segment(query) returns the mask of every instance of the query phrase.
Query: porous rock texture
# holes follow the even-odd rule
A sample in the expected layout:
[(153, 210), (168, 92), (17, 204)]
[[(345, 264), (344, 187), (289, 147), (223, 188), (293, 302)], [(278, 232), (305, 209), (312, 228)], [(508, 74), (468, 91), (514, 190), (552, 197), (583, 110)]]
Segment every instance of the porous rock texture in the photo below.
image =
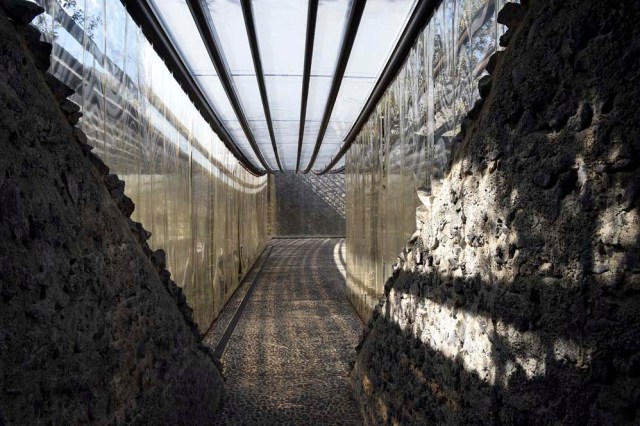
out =
[(546, 0), (507, 6), (500, 19), (510, 30), (501, 42), (509, 47), (494, 59), (490, 86), (479, 114), (475, 107), (454, 150), (451, 166), (442, 184), (417, 211), (417, 232), (404, 250), (398, 268), (385, 287), (386, 296), (377, 308), (361, 346), (352, 376), (367, 424), (543, 424), (584, 425), (637, 424), (640, 420), (640, 216), (638, 202), (640, 195), (640, 25), (639, 1), (607, 2), (596, 0)]
[[(153, 254), (155, 265), (147, 258), (152, 254), (144, 242), (150, 235), (127, 217), (135, 206), (121, 193), (122, 185), (90, 150), (82, 133), (70, 126), (78, 117), (76, 108), (64, 108), (69, 91), (52, 77), (39, 72), (34, 57), (41, 63), (48, 44), (39, 44), (35, 28), (9, 19), (0, 6), (0, 191), (0, 424), (209, 424), (223, 397), (222, 377), (189, 320), (190, 311), (162, 263), (162, 251)], [(4, 4), (20, 5), (19, 1), (3, 0)]]

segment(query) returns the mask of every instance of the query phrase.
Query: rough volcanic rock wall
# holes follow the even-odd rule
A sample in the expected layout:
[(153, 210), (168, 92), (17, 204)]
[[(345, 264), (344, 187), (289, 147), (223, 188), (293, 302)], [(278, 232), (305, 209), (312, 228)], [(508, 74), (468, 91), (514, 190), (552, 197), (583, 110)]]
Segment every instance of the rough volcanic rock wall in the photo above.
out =
[(2, 149), (0, 160), (0, 424), (207, 424), (222, 400), (222, 379), (207, 350), (202, 346), (183, 296), (166, 271), (162, 251), (151, 252), (145, 242), (149, 236), (141, 225), (128, 219), (135, 205), (123, 193), (124, 185), (90, 150), (81, 131), (72, 127), (79, 119), (78, 107), (65, 99), (69, 90), (41, 71), (48, 69), (51, 45), (39, 41), (39, 31), (27, 24), (38, 7), (28, 2), (2, 0), (0, 10), (0, 138)]
[(468, 114), (448, 174), (439, 193), (420, 193), (425, 205), (417, 209), (419, 228), (401, 254), (396, 271), (385, 287), (386, 295), (370, 323), (353, 372), (356, 390), (368, 424), (638, 424), (640, 401), (640, 169), (640, 65), (640, 3), (573, 0), (549, 0), (507, 5), (498, 20), (511, 28), (500, 42), (509, 47), (490, 62), (491, 75), (480, 82), (482, 101)]

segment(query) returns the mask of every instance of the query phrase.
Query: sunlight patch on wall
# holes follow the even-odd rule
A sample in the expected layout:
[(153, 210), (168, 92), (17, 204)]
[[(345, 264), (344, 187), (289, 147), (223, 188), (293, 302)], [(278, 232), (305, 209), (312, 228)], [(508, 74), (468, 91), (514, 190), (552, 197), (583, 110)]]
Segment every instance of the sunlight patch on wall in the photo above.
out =
[[(413, 337), (453, 361), (460, 362), (467, 371), (475, 373), (481, 380), (491, 385), (500, 385), (507, 388), (510, 378), (522, 371), (529, 380), (545, 375), (549, 356), (556, 360), (579, 360), (581, 365), (588, 365), (591, 358), (591, 352), (574, 341), (556, 337), (552, 343), (553, 353), (548, 353), (547, 346), (535, 331), (520, 332), (512, 325), (500, 320), (493, 320), (480, 315), (440, 304), (430, 299), (421, 300), (416, 296), (391, 290), (389, 298), (394, 303), (388, 303), (390, 320), (404, 330), (411, 331)], [(496, 359), (505, 357), (510, 358), (504, 364), (496, 363)]]

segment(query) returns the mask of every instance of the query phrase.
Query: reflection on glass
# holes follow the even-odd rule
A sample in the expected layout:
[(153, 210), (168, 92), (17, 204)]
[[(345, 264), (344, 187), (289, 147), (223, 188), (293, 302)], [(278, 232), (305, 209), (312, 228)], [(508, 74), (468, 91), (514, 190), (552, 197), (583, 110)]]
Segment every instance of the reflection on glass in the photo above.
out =
[(272, 170), (278, 169), (269, 134), (256, 76), (240, 1), (218, 0), (207, 0), (207, 5), (218, 42), (218, 47), (225, 59), (235, 86), (239, 100), (249, 124), (250, 129), (267, 163)]
[(477, 82), (482, 75), (489, 57), (496, 49), (501, 31), (496, 22), (497, 11), (502, 7), (504, 0), (443, 0), (429, 23), (415, 44), (405, 64), (347, 153), (345, 161), (345, 178), (347, 190), (347, 278), (348, 296), (363, 318), (368, 318), (383, 293), (384, 280), (391, 275), (393, 265), (406, 240), (416, 229), (416, 208), (422, 208), (416, 194), (416, 188), (422, 186), (435, 193), (439, 190), (449, 158), (453, 138), (460, 130), (461, 121), (477, 98)]
[(300, 164), (302, 169), (306, 168), (311, 157), (318, 136), (320, 125), (326, 106), (333, 76), (337, 62), (343, 34), (346, 27), (349, 4), (348, 0), (319, 1), (316, 24), (314, 46), (312, 55), (311, 74), (309, 82), (309, 90), (301, 160)]
[[(416, 0), (380, 0), (367, 2), (344, 76), (329, 123), (328, 129), (323, 141), (323, 146), (316, 161), (317, 166), (323, 166), (330, 162), (339, 149), (372, 90), (408, 19), (416, 4)], [(324, 146), (326, 142), (335, 146)]]
[(237, 118), (211, 60), (203, 40), (200, 36), (188, 6), (183, 0), (150, 0), (150, 4), (185, 61), (211, 105), (236, 144), (244, 154), (254, 164), (260, 164), (242, 129), (237, 126), (240, 132), (235, 132), (229, 129), (230, 123), (237, 122)]
[(156, 13), (162, 20), (166, 29), (196, 76), (207, 75), (217, 75), (203, 41), (199, 36), (198, 30), (189, 9), (183, 0), (163, 0), (150, 2)]
[(48, 13), (36, 22), (53, 44), (52, 72), (61, 80), (78, 91), (72, 99), (81, 105), (84, 116), (80, 125), (98, 154), (113, 171), (126, 181), (126, 191), (136, 204), (133, 220), (140, 221), (153, 235), (149, 242), (152, 247), (165, 249), (173, 279), (182, 286), (201, 332), (208, 328), (264, 247), (267, 237), (268, 182), (266, 177), (255, 177), (248, 173), (229, 152), (201, 116), (129, 16), (119, 0), (89, 0), (81, 2), (38, 0)]
[(268, 75), (282, 75), (301, 76), (303, 71), (308, 3), (303, 1), (277, 0), (253, 0), (252, 4), (256, 33), (259, 45), (264, 73)]

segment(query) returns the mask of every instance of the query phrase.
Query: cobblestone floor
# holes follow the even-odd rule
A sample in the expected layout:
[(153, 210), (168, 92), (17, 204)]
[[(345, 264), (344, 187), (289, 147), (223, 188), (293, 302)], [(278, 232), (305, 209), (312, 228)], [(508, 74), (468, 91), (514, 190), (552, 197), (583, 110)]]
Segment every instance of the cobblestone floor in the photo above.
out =
[(267, 249), (257, 265), (236, 294), (206, 337), (205, 342), (213, 348), (217, 345), (252, 281), (257, 277), (254, 290), (227, 346), (222, 361), (225, 367), (227, 398), (225, 407), (213, 424), (246, 425), (358, 425), (362, 422), (349, 382), (349, 364), (362, 329), (362, 324), (346, 298), (342, 248), (345, 243), (342, 239), (276, 239), (271, 241)]

